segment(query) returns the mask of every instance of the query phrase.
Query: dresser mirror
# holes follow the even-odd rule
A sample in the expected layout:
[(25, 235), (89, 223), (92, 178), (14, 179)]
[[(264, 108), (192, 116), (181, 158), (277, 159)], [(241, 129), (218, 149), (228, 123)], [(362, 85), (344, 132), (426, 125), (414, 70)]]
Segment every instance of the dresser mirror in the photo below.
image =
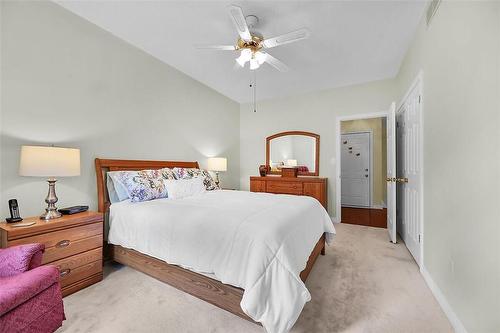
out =
[(290, 131), (275, 134), (266, 138), (266, 165), (270, 168), (269, 174), (281, 174), (281, 169), (285, 167), (294, 168), (298, 168), (298, 175), (315, 176), (319, 176), (319, 152), (320, 136), (314, 133), (299, 131)]

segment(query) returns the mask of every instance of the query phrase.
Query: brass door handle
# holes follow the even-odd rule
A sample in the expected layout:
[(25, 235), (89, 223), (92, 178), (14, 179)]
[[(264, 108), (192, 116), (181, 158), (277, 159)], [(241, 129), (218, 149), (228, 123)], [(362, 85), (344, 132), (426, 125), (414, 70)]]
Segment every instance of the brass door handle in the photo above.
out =
[(408, 183), (408, 178), (404, 177), (405, 178), (396, 178), (396, 182), (401, 183)]
[(386, 181), (389, 182), (395, 182), (396, 180), (396, 178), (393, 178), (390, 177), (386, 178)]

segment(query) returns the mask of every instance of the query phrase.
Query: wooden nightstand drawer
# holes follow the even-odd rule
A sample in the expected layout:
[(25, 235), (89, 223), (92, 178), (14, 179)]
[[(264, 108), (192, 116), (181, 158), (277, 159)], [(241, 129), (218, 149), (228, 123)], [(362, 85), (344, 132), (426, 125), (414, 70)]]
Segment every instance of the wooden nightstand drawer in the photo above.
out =
[(266, 191), (270, 193), (274, 193), (289, 194), (301, 195), (302, 193), (302, 184), (299, 182), (291, 182), (279, 181), (281, 182), (268, 181), (267, 184)]
[(77, 281), (100, 272), (102, 267), (102, 248), (98, 248), (82, 253), (63, 259), (50, 263), (59, 268), (61, 287), (65, 287)]
[(101, 258), (97, 261), (93, 261), (77, 267), (71, 268), (68, 267), (60, 270), (60, 283), (62, 288), (63, 288), (83, 279), (99, 273), (102, 271), (102, 260)]
[(29, 217), (24, 220), (35, 222), (32, 226), (16, 228), (14, 225), (0, 222), (0, 248), (33, 243), (41, 243), (45, 245), (45, 250), (43, 254), (42, 264), (54, 265), (58, 267), (60, 272), (60, 283), (63, 296), (66, 296), (102, 280), (103, 276), (102, 258), (103, 248), (103, 221), (104, 217), (102, 213), (88, 211), (71, 215), (65, 215), (59, 218), (47, 221), (41, 220), (37, 217)]
[(89, 263), (83, 266), (78, 267), (72, 270), (68, 269), (60, 271), (60, 280), (61, 288), (64, 288), (70, 285), (87, 278), (102, 272), (102, 259), (95, 262)]
[(44, 264), (76, 254), (100, 247), (102, 246), (102, 234), (103, 228), (102, 223), (95, 223), (86, 225), (48, 233), (40, 235), (24, 238), (10, 242), (9, 241), (9, 246), (33, 243), (41, 243), (45, 245), (45, 250), (42, 262)]

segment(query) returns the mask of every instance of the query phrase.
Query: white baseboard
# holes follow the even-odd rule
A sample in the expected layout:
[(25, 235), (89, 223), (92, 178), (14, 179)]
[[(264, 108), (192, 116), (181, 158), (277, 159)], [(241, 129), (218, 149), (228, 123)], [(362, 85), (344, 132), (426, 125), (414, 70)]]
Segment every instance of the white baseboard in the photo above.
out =
[(455, 333), (467, 333), (467, 331), (462, 323), (454, 311), (437, 285), (433, 280), (428, 271), (427, 271), (423, 265), (420, 270), (420, 271), (425, 281), (444, 312), (449, 320), (455, 331)]

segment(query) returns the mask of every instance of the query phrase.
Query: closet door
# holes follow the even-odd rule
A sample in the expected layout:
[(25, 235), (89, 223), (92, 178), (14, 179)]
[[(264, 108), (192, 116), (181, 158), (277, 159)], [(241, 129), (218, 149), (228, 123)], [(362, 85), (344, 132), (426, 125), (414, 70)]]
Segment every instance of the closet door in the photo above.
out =
[(396, 126), (395, 107), (395, 103), (393, 102), (390, 107), (387, 118), (387, 179), (386, 177), (387, 185), (387, 225), (390, 241), (396, 243), (397, 239), (396, 232), (396, 170)]

